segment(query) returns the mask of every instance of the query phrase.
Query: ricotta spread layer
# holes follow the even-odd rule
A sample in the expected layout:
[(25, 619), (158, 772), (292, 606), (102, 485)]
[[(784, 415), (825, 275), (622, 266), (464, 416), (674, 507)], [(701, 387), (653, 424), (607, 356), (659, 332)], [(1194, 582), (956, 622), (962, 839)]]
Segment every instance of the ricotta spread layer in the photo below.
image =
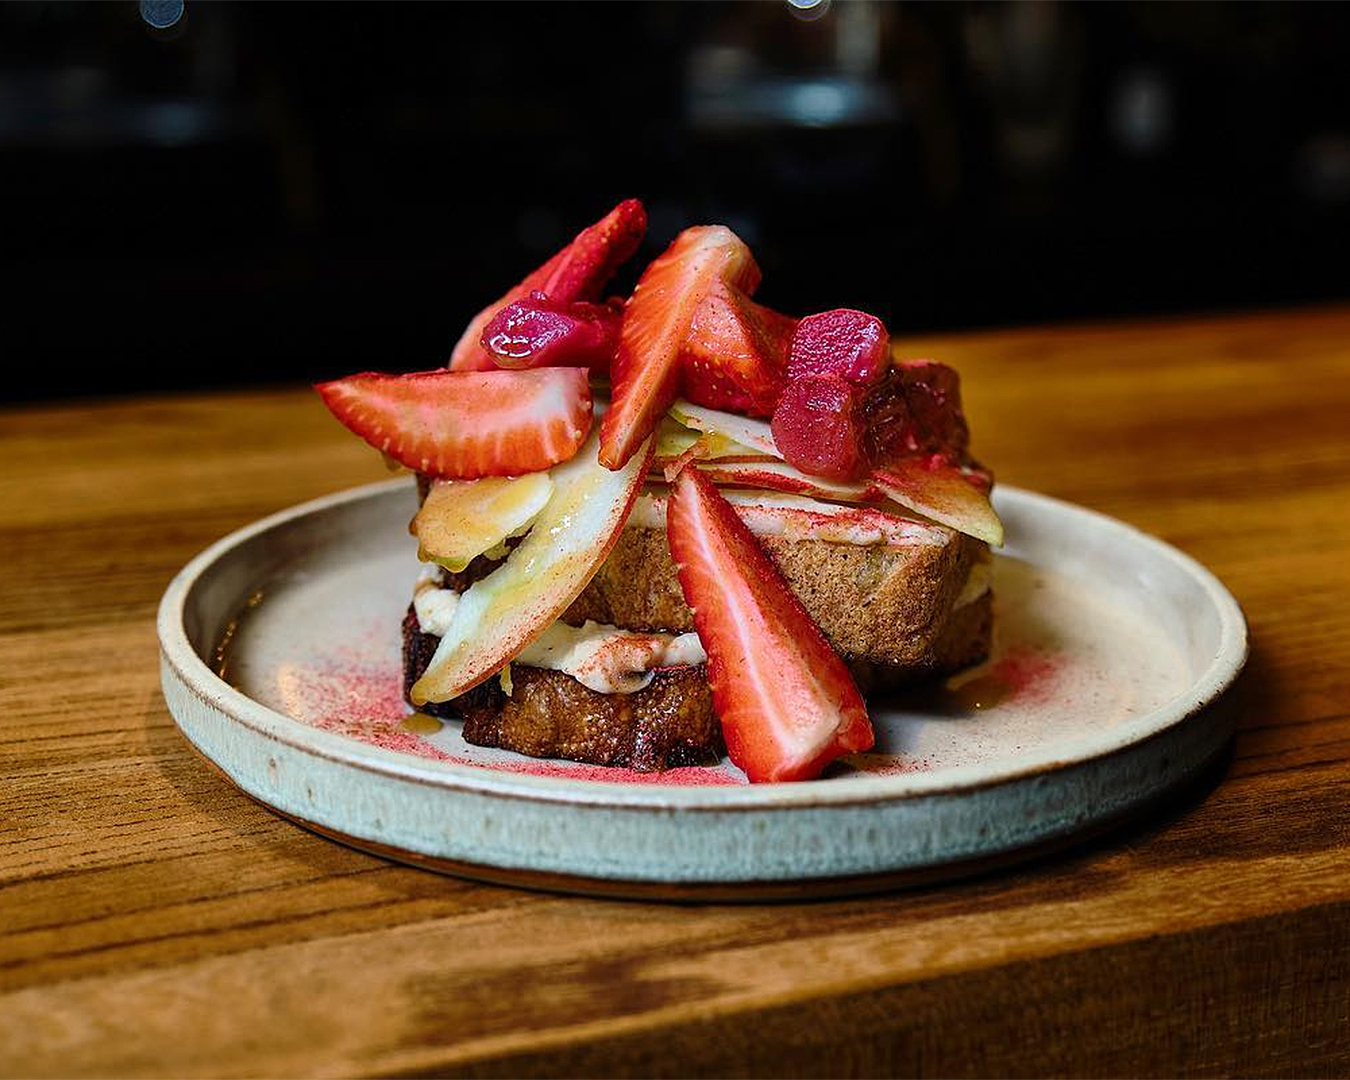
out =
[[(672, 634), (629, 631), (587, 620), (580, 628), (557, 621), (517, 656), (513, 663), (563, 672), (594, 691), (607, 694), (636, 692), (650, 684), (658, 668), (706, 663), (706, 653), (696, 633)], [(443, 636), (449, 625), (460, 596), (453, 590), (441, 587), (438, 567), (427, 567), (419, 579), (414, 598), (414, 607), (422, 632)]]

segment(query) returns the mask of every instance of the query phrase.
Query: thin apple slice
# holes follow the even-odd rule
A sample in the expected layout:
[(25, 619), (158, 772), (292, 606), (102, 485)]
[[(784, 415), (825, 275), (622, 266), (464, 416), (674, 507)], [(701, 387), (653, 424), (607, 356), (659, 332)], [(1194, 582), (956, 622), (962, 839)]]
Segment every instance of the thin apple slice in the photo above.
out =
[(780, 459), (784, 456), (778, 451), (768, 422), (694, 404), (685, 400), (678, 400), (669, 408), (669, 415), (679, 423), (704, 433), (721, 435), (755, 451)]
[(771, 461), (775, 459), (757, 453), (722, 435), (710, 433), (699, 434), (689, 431), (698, 436), (682, 452), (672, 457), (655, 456), (655, 464), (660, 467), (666, 480), (672, 480), (688, 463), (706, 460)]
[(882, 501), (887, 497), (875, 483), (867, 482), (835, 481), (806, 474), (785, 462), (767, 458), (757, 461), (699, 461), (694, 466), (719, 485), (758, 488), (831, 500), (840, 502), (863, 503)]
[(514, 477), (490, 477), (469, 481), (435, 481), (409, 529), (419, 539), (419, 560), (440, 564), (453, 572), (463, 571), (477, 556), (499, 549), (506, 539), (519, 535), (529, 527), (547, 504), (553, 492), (553, 484), (549, 472), (541, 471)]
[(1004, 538), (1003, 526), (988, 497), (987, 474), (960, 465), (941, 455), (892, 460), (884, 468), (872, 470), (871, 477), (873, 484), (892, 500), (933, 520), (996, 546), (1001, 546)]
[(700, 433), (689, 428), (670, 417), (666, 416), (659, 421), (655, 434), (656, 441), (655, 456), (658, 462), (677, 458), (683, 454), (700, 439)]
[(648, 438), (621, 469), (611, 470), (598, 461), (599, 435), (595, 430), (575, 457), (550, 471), (554, 492), (527, 535), (498, 568), (464, 592), (429, 666), (411, 690), (412, 703), (443, 702), (464, 693), (501, 669), (550, 626), (582, 591), (611, 550), (625, 524), (651, 464), (654, 439)]
[[(753, 534), (759, 537), (779, 537), (795, 541), (818, 540), (862, 546), (880, 545), (901, 546), (938, 543), (950, 531), (906, 511), (899, 513), (889, 507), (845, 505), (806, 497), (761, 490), (728, 489), (719, 487), (720, 494), (734, 509)], [(667, 522), (669, 487), (644, 491), (635, 504), (630, 524), (648, 528), (665, 529)]]

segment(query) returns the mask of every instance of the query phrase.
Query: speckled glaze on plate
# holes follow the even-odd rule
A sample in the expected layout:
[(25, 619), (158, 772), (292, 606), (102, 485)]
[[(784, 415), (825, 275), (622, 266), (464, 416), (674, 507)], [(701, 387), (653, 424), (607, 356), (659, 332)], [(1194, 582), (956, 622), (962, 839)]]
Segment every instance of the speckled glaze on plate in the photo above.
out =
[(750, 786), (730, 763), (652, 775), (535, 759), (464, 744), (454, 721), (440, 726), (409, 719), (400, 695), (399, 626), (419, 567), (407, 525), (416, 505), (412, 482), (397, 479), (310, 502), (231, 534), (191, 562), (169, 585), (158, 612), (164, 694), (175, 720), (192, 745), (250, 796), (321, 832), (393, 857), (470, 876), (587, 891), (637, 895), (762, 897), (845, 892), (956, 874), (1067, 842), (1136, 812), (1190, 778), (1218, 755), (1231, 735), (1231, 718), (1210, 706), (1237, 675), (1246, 657), (1246, 628), (1236, 601), (1208, 571), (1176, 550), (1116, 520), (1055, 500), (1005, 486), (995, 494), (1010, 540), (993, 564), (997, 627), (994, 657), (980, 668), (870, 706), (879, 741), (874, 752), (839, 762), (819, 782)]

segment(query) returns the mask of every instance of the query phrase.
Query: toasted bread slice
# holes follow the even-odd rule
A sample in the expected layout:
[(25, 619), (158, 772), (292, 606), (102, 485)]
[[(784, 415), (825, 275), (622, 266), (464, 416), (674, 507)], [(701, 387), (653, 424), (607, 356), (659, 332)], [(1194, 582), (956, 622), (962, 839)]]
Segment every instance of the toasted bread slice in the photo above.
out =
[[(535, 757), (561, 758), (605, 766), (628, 766), (645, 772), (678, 766), (715, 763), (723, 753), (721, 730), (714, 711), (703, 665), (658, 669), (647, 688), (628, 694), (600, 694), (561, 672), (513, 664), (511, 671), (512, 693), (508, 696), (494, 678), (449, 703), (422, 705), (423, 710), (441, 717), (463, 717), (463, 738), (472, 744), (505, 749)], [(434, 655), (439, 638), (422, 632), (412, 608), (404, 620), (404, 697)]]

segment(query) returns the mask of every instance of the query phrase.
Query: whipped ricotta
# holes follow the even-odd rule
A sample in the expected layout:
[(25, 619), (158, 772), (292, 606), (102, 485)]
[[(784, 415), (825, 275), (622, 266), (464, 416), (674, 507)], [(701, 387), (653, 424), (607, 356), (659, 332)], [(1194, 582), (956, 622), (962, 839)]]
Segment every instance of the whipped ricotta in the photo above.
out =
[[(516, 657), (512, 663), (563, 672), (589, 688), (600, 693), (634, 693), (650, 684), (658, 668), (706, 663), (706, 653), (696, 633), (673, 634), (626, 631), (613, 626), (588, 621), (578, 628), (557, 621)], [(428, 568), (418, 580), (413, 605), (422, 631), (443, 637), (460, 599), (456, 591), (441, 587), (438, 568)]]
[(992, 568), (990, 562), (982, 560), (974, 564), (971, 568), (964, 586), (953, 605), (954, 610), (971, 604), (983, 597), (992, 588)]

